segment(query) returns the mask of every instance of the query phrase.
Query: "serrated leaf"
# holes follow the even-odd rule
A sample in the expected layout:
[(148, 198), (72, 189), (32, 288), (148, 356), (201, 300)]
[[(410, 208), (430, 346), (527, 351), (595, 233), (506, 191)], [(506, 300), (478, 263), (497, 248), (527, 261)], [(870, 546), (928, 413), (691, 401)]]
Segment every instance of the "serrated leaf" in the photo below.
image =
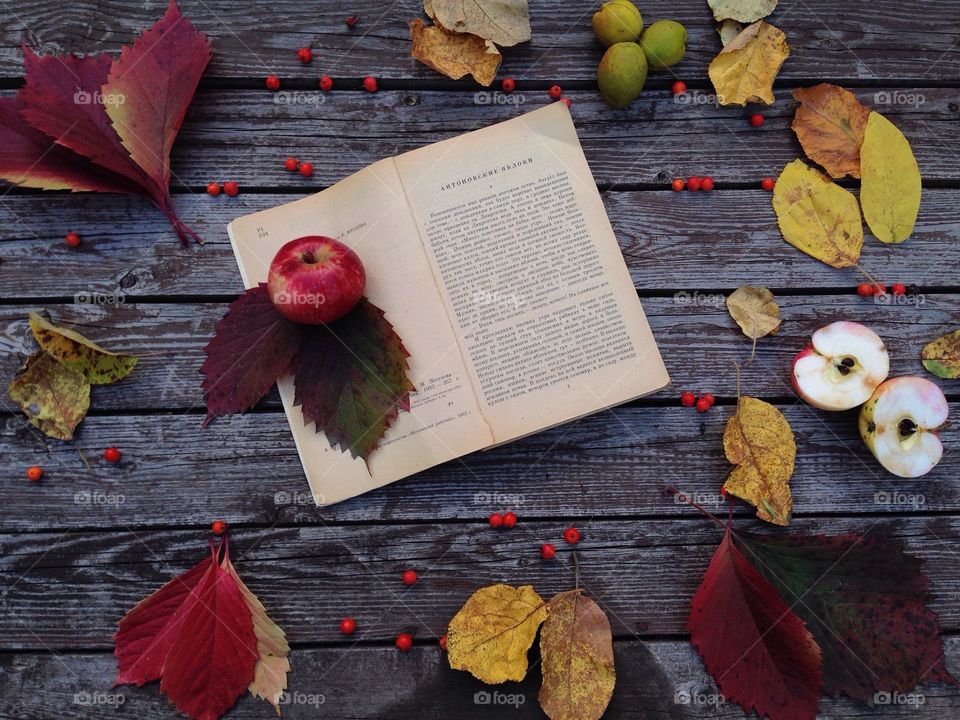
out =
[(474, 593), (449, 623), (447, 631), (447, 653), (451, 668), (468, 671), (483, 682), (497, 684), (510, 680), (519, 681), (525, 677), (528, 666), (527, 653), (533, 642), (540, 624), (545, 621), (549, 613), (548, 607), (530, 585), (518, 587), (497, 584), (482, 588)]
[(872, 703), (876, 693), (911, 692), (917, 685), (938, 682), (957, 683), (946, 668), (936, 614), (928, 608), (930, 581), (921, 573), (921, 560), (905, 553), (902, 541), (872, 536), (824, 536), (788, 535), (764, 536), (736, 532), (734, 540), (755, 567), (804, 622), (823, 653), (823, 692), (832, 696), (843, 694), (861, 702)]
[(33, 312), (29, 314), (29, 324), (34, 337), (41, 348), (60, 363), (83, 375), (90, 384), (110, 384), (125, 378), (133, 370), (137, 363), (137, 358), (130, 355), (114, 353), (105, 349), (72, 330), (56, 326), (38, 313)]
[(728, 461), (736, 465), (723, 486), (726, 491), (753, 504), (760, 519), (779, 525), (788, 525), (792, 508), (792, 500), (789, 483), (793, 473), (796, 454), (796, 443), (788, 421), (777, 408), (761, 400), (747, 396), (740, 396), (736, 412), (728, 421), (723, 436), (724, 451)]
[(495, 79), (502, 57), (494, 44), (475, 35), (449, 32), (437, 25), (426, 27), (421, 19), (409, 21), (411, 36), (413, 43), (411, 54), (414, 58), (451, 79), (460, 79), (469, 73), (480, 85), (489, 86)]
[(766, 288), (750, 286), (742, 286), (726, 298), (726, 305), (731, 316), (737, 323), (748, 338), (755, 340), (777, 331), (781, 324), (779, 308), (772, 293)]
[(732, 20), (743, 23), (752, 23), (771, 14), (777, 6), (778, 0), (706, 0), (713, 13), (715, 20), (719, 21)]
[(450, 31), (458, 33), (469, 33), (490, 41), (500, 46), (507, 47), (530, 40), (531, 33), (527, 0), (425, 0), (425, 12), (438, 24)]
[(8, 385), (8, 391), (11, 398), (18, 403), (32, 425), (51, 437), (62, 440), (72, 440), (76, 427), (84, 418), (90, 403), (90, 385), (81, 374), (58, 362), (45, 352), (39, 351), (28, 358), (25, 364)]
[(858, 263), (863, 243), (863, 230), (859, 207), (855, 196), (829, 179), (826, 175), (808, 166), (799, 158), (788, 164), (781, 173), (774, 188), (772, 202), (783, 237), (790, 244), (813, 257), (835, 268), (851, 267)]
[(774, 103), (773, 84), (780, 68), (789, 55), (789, 50), (784, 33), (774, 26), (761, 20), (748, 26), (735, 38), (726, 44), (710, 64), (708, 73), (715, 89), (718, 101), (722, 105), (744, 105), (749, 102), (762, 102), (768, 104)]
[(611, 630), (609, 620), (599, 606), (579, 590), (557, 594), (549, 603), (549, 615), (543, 625), (540, 640), (543, 682), (539, 695), (540, 706), (551, 720), (598, 720), (603, 714), (612, 696), (616, 680)]
[(950, 379), (960, 378), (960, 329), (940, 337), (924, 346), (921, 353), (921, 357), (923, 364), (928, 371), (941, 378)]
[(308, 327), (300, 350), (293, 361), (295, 401), (302, 409), (305, 421), (315, 423), (317, 430), (325, 433), (329, 441), (365, 461), (378, 445), (400, 409), (409, 410), (409, 394), (414, 388), (407, 374), (409, 353), (381, 310), (364, 298), (349, 314), (330, 324)]
[(860, 154), (870, 110), (861, 104), (854, 94), (843, 88), (825, 82), (809, 88), (799, 88), (793, 91), (793, 97), (799, 102), (791, 126), (808, 157), (823, 167), (831, 177), (839, 179), (847, 175), (860, 178)]
[(229, 306), (226, 314), (216, 325), (214, 338), (204, 348), (206, 357), (201, 367), (204, 378), (202, 385), (208, 409), (207, 422), (216, 416), (248, 410), (269, 391), (277, 379), (289, 371), (295, 356), (301, 347), (307, 328), (286, 319), (274, 308), (266, 284), (262, 283), (248, 290)]
[(740, 705), (748, 715), (753, 711), (772, 720), (814, 720), (820, 695), (821, 679), (821, 662), (820, 649), (805, 624), (734, 543), (728, 527), (693, 598), (689, 624), (691, 641), (725, 698)]
[(874, 236), (886, 243), (900, 243), (909, 238), (913, 230), (921, 203), (922, 183), (919, 168), (909, 143), (900, 130), (883, 116), (871, 111), (867, 123), (860, 155), (862, 181), (860, 197), (864, 217)]

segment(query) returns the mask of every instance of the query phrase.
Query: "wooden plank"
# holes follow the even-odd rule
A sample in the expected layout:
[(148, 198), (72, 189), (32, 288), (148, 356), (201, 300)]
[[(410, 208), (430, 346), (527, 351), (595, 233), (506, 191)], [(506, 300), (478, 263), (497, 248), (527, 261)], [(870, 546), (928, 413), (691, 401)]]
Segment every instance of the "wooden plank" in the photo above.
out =
[[(431, 644), (402, 655), (392, 648), (358, 646), (294, 649), (287, 696), (282, 706), (283, 718), (330, 718), (338, 720), (407, 720), (413, 716), (425, 720), (485, 720), (502, 716), (543, 720), (537, 703), (541, 674), (534, 665), (524, 681), (489, 688), (466, 673), (451, 670), (441, 649)], [(129, 686), (109, 689), (116, 662), (110, 654), (61, 654), (0, 655), (0, 715), (17, 719), (80, 718), (103, 715), (138, 720), (166, 720), (172, 713), (155, 682), (140, 688)], [(690, 644), (680, 640), (644, 641), (631, 640), (614, 642), (617, 684), (605, 717), (650, 720), (710, 719), (739, 720), (745, 715), (733, 702), (718, 703), (717, 690)], [(914, 693), (913, 701), (872, 708), (844, 700), (821, 699), (818, 717), (822, 720), (883, 717), (935, 720), (953, 716), (958, 700), (958, 690), (932, 685)], [(270, 711), (261, 701), (245, 695), (230, 712), (229, 718), (263, 719)], [(945, 641), (946, 662), (955, 674), (960, 670), (960, 640), (953, 636)], [(498, 697), (499, 704), (484, 704), (481, 693), (495, 691), (514, 698)], [(358, 678), (373, 678), (358, 689)]]
[[(214, 57), (207, 78), (262, 78), (268, 74), (310, 79), (324, 73), (339, 77), (356, 78), (371, 74), (382, 77), (433, 80), (441, 76), (412, 60), (407, 19), (422, 17), (420, 2), (398, 5), (387, 0), (355, 0), (341, 7), (324, 9), (292, 0), (279, 0), (266, 4), (246, 4), (241, 8), (227, 0), (181, 3), (185, 14), (215, 41)], [(856, 0), (809, 0), (801, 4), (782, 6), (768, 19), (786, 32), (792, 52), (780, 75), (785, 78), (829, 77), (848, 80), (889, 81), (897, 80), (956, 81), (960, 76), (960, 53), (951, 30), (960, 24), (960, 11), (954, 3), (920, 0), (906, 4), (890, 0), (876, 0), (867, 14)], [(17, 78), (21, 72), (20, 39), (25, 31), (30, 42), (48, 51), (115, 51), (163, 14), (165, 0), (136, 3), (77, 1), (67, 9), (53, 0), (19, 2), (0, 27), (0, 75)], [(505, 49), (502, 72), (521, 79), (593, 81), (602, 49), (591, 35), (590, 18), (596, 4), (551, 0), (531, 5), (533, 38), (529, 44)], [(666, 0), (645, 0), (642, 9), (645, 19), (674, 18), (684, 23), (689, 33), (686, 58), (672, 69), (677, 77), (699, 77), (720, 47), (711, 14), (704, 2), (677, 3)], [(307, 68), (300, 66), (293, 53), (302, 45), (312, 45), (316, 60)], [(352, 32), (343, 21), (347, 14), (358, 14), (361, 23)], [(672, 74), (662, 73), (653, 77), (670, 78)]]
[[(236, 529), (230, 545), (238, 572), (294, 643), (343, 642), (338, 620), (349, 613), (359, 623), (358, 640), (391, 642), (400, 631), (416, 632), (420, 637), (436, 637), (475, 589), (496, 582), (532, 584), (541, 595), (549, 597), (575, 584), (571, 550), (561, 540), (567, 521), (521, 522), (512, 531), (495, 531), (481, 523), (319, 526), (298, 528)], [(0, 576), (7, 588), (0, 629), (4, 649), (109, 648), (117, 620), (142, 597), (199, 561), (207, 553), (206, 532), (188, 529), (146, 530), (135, 526), (123, 531), (32, 533), (1, 536)], [(617, 637), (684, 635), (691, 599), (723, 532), (704, 517), (681, 520), (576, 520), (584, 538), (577, 547), (581, 585), (605, 608)], [(910, 553), (922, 558), (935, 595), (930, 602), (944, 632), (960, 629), (960, 608), (954, 600), (960, 589), (954, 546), (960, 537), (959, 518), (921, 516), (891, 520), (835, 518), (795, 521), (792, 531), (819, 533), (876, 533), (878, 537), (904, 539)], [(539, 558), (538, 547), (544, 542), (558, 543), (558, 558), (546, 563)], [(409, 589), (399, 581), (405, 568), (416, 568), (421, 579)], [(203, 501), (198, 497), (182, 496), (195, 505)], [(743, 522), (738, 527), (755, 527), (761, 523)]]
[[(179, 194), (174, 201), (183, 218), (207, 240), (202, 247), (181, 248), (163, 215), (141, 198), (91, 194), (7, 195), (0, 203), (0, 298), (22, 299), (122, 293), (127, 303), (139, 296), (189, 297), (238, 294), (243, 288), (225, 230), (231, 219), (303, 197), (288, 194), (242, 194), (237, 199)], [(776, 288), (853, 287), (864, 279), (856, 269), (834, 270), (784, 243), (778, 229), (768, 193), (758, 190), (716, 190), (712, 193), (605, 192), (605, 204), (636, 286), (645, 291), (715, 288), (732, 289), (747, 282)], [(901, 282), (929, 287), (957, 285), (958, 278), (948, 270), (960, 264), (960, 222), (956, 214), (956, 191), (930, 188), (924, 194), (915, 233), (905, 245), (885, 245), (868, 236), (861, 264), (886, 283)], [(83, 235), (84, 243), (77, 251), (66, 247), (62, 238), (70, 228)]]

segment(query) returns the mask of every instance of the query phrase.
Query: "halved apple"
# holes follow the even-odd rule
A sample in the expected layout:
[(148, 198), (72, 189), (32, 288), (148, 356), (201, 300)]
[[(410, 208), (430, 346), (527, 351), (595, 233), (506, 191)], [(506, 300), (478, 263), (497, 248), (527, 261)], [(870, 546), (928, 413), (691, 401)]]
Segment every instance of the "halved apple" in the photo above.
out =
[(819, 329), (812, 336), (810, 344), (795, 356), (792, 365), (792, 380), (794, 389), (803, 400), (820, 409), (833, 411), (848, 410), (866, 402), (889, 374), (889, 359), (887, 350), (881, 338), (866, 326), (851, 321), (838, 321)]

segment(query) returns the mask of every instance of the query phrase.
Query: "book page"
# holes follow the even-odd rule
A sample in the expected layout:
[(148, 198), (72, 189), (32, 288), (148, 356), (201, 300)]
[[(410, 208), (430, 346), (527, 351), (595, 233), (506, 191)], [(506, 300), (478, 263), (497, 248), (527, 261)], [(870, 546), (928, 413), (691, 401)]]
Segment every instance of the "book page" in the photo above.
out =
[(329, 235), (348, 245), (362, 258), (367, 278), (365, 296), (384, 311), (409, 351), (410, 376), (417, 390), (411, 396), (411, 412), (401, 412), (369, 459), (369, 472), (363, 461), (329, 444), (324, 433), (315, 431), (313, 423), (305, 425), (301, 409), (294, 404), (294, 381), (289, 375), (277, 382), (295, 442), (317, 503), (329, 505), (489, 445), (493, 439), (482, 417), (450, 323), (402, 189), (392, 158), (365, 168), (325, 191), (282, 206), (240, 218), (229, 225), (229, 232), (245, 286), (249, 288), (266, 281), (271, 260), (282, 245), (303, 235)]
[(400, 177), (442, 292), (484, 415), (492, 429), (495, 442), (502, 442), (632, 399), (664, 387), (669, 380), (582, 150), (567, 107), (559, 102), (514, 119), (396, 157)]

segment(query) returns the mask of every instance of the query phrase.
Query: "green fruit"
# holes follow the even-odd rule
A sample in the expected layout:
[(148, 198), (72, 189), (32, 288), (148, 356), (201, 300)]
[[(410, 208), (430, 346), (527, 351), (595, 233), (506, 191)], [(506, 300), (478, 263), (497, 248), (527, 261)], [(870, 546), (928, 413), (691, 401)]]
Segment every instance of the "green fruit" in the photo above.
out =
[(678, 22), (670, 20), (660, 20), (649, 26), (643, 33), (639, 41), (651, 69), (662, 69), (678, 63), (684, 56), (687, 33), (686, 28)]
[(627, 106), (641, 94), (647, 75), (647, 59), (641, 47), (633, 42), (622, 42), (610, 46), (605, 53), (598, 67), (598, 82), (603, 99), (610, 107), (619, 108)]
[(611, 0), (603, 3), (598, 11), (593, 15), (592, 24), (595, 35), (602, 45), (608, 47), (620, 42), (637, 42), (644, 28), (640, 11), (628, 0)]

